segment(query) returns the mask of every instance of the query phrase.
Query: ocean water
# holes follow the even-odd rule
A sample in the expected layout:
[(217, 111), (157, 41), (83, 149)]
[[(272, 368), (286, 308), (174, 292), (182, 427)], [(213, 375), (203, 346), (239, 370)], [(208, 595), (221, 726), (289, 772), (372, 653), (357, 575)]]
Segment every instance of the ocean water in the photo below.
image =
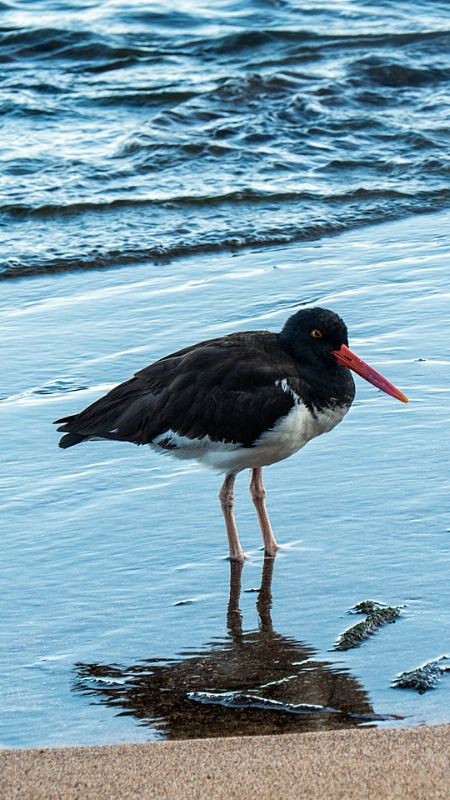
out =
[(0, 273), (3, 277), (141, 262), (160, 263), (175, 256), (301, 241), (379, 221), (449, 207), (450, 13), (447, 3), (344, 0), (299, 3), (280, 0), (219, 0), (213, 3), (157, 2), (18, 0), (1, 4), (0, 57), (2, 137), (1, 252)]
[[(433, 724), (450, 721), (450, 676), (443, 671), (433, 688), (423, 693), (392, 688), (397, 675), (450, 654), (450, 532), (448, 501), (449, 405), (449, 145), (450, 11), (446, 3), (291, 2), (141, 3), (111, 2), (3, 2), (0, 9), (2, 152), (0, 303), (2, 468), (0, 476), (1, 576), (0, 747), (35, 747), (376, 726)], [(280, 550), (274, 563), (264, 561), (257, 521), (243, 474), (237, 480), (236, 518), (247, 560), (242, 570), (230, 566), (217, 494), (221, 477), (126, 444), (95, 441), (67, 451), (59, 450), (52, 420), (77, 411), (146, 364), (191, 342), (237, 330), (280, 327), (304, 303), (333, 308), (347, 320), (352, 348), (405, 392), (411, 401), (406, 407), (358, 380), (356, 401), (344, 423), (291, 459), (265, 470), (268, 508)], [(400, 608), (400, 616), (353, 650), (334, 649), (341, 633), (365, 617), (347, 613), (367, 598)]]

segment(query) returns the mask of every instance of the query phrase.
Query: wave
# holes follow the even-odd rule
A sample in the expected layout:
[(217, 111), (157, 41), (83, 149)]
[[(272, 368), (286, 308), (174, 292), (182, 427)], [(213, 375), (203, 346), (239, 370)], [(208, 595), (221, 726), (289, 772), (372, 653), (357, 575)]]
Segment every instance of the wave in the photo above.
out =
[[(0, 264), (0, 280), (72, 271), (107, 269), (146, 262), (150, 265), (167, 263), (176, 259), (225, 252), (236, 252), (249, 249), (285, 246), (298, 242), (315, 240), (360, 228), (366, 225), (395, 220), (410, 214), (432, 213), (449, 207), (450, 191), (438, 200), (431, 193), (420, 198), (398, 194), (393, 198), (398, 202), (387, 207), (384, 203), (376, 204), (374, 194), (361, 189), (348, 195), (353, 199), (353, 214), (346, 209), (329, 214), (327, 218), (318, 216), (303, 223), (291, 219), (283, 226), (274, 221), (272, 225), (250, 226), (246, 229), (229, 227), (221, 236), (217, 235), (182, 238), (168, 235), (161, 243), (146, 241), (133, 247), (124, 241), (105, 248), (82, 246), (81, 252), (72, 253), (69, 245), (65, 256), (55, 257), (48, 255), (44, 258), (32, 255), (28, 258), (11, 257)], [(335, 202), (339, 204), (340, 198), (336, 197)]]
[(381, 1), (376, 7), (361, 0), (352, 3), (308, 6), (252, 0), (224, 0), (219, 10), (173, 3), (170, 10), (121, 3), (71, 7), (63, 18), (58, 2), (42, 3), (40, 16), (7, 4), (0, 31), (4, 162), (0, 219), (0, 240), (4, 254), (1, 277), (67, 270), (107, 267), (147, 259), (151, 261), (205, 252), (289, 243), (407, 214), (445, 208), (449, 203), (448, 110), (447, 96), (450, 89), (450, 29), (441, 4)]

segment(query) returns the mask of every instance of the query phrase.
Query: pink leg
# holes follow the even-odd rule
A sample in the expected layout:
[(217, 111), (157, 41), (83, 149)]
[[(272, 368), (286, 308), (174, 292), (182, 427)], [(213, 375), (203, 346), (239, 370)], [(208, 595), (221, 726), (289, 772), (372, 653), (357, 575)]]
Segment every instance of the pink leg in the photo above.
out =
[(235, 474), (228, 474), (225, 478), (224, 482), (219, 493), (219, 497), (224, 518), (228, 539), (230, 560), (244, 563), (245, 557), (239, 539), (233, 511), (234, 501), (234, 492)]
[(265, 503), (266, 492), (262, 480), (262, 468), (253, 468), (250, 484), (250, 491), (257, 513), (261, 530), (266, 554), (270, 556), (275, 556), (278, 549), (278, 546), (273, 534)]

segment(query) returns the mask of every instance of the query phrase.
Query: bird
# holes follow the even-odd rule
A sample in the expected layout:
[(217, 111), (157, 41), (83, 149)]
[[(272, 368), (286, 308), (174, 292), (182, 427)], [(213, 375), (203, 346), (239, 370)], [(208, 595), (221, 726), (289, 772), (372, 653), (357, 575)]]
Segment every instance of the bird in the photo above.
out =
[(93, 438), (151, 445), (151, 449), (182, 459), (190, 459), (225, 475), (219, 495), (227, 535), (230, 560), (244, 563), (245, 555), (239, 539), (234, 513), (234, 487), (236, 475), (244, 469), (251, 469), (250, 492), (259, 522), (266, 557), (275, 557), (278, 547), (267, 512), (262, 472), (264, 467), (290, 457), (318, 435), (331, 431), (344, 417), (354, 400), (355, 388), (352, 371), (379, 389), (404, 403), (409, 402), (404, 394), (349, 349), (347, 326), (337, 313), (320, 307), (303, 307), (287, 319), (280, 332), (264, 330), (236, 332), (185, 347), (150, 364), (80, 412), (57, 420), (58, 430), (64, 433), (58, 444), (63, 450)]

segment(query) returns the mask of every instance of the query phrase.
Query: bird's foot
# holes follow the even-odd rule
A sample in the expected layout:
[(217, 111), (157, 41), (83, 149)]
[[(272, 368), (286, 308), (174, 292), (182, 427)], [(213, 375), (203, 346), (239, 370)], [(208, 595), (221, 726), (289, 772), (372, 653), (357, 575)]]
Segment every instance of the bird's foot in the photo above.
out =
[(246, 557), (242, 550), (237, 550), (239, 551), (235, 551), (231, 552), (231, 550), (228, 558), (231, 562), (235, 562), (241, 564), (245, 563)]

